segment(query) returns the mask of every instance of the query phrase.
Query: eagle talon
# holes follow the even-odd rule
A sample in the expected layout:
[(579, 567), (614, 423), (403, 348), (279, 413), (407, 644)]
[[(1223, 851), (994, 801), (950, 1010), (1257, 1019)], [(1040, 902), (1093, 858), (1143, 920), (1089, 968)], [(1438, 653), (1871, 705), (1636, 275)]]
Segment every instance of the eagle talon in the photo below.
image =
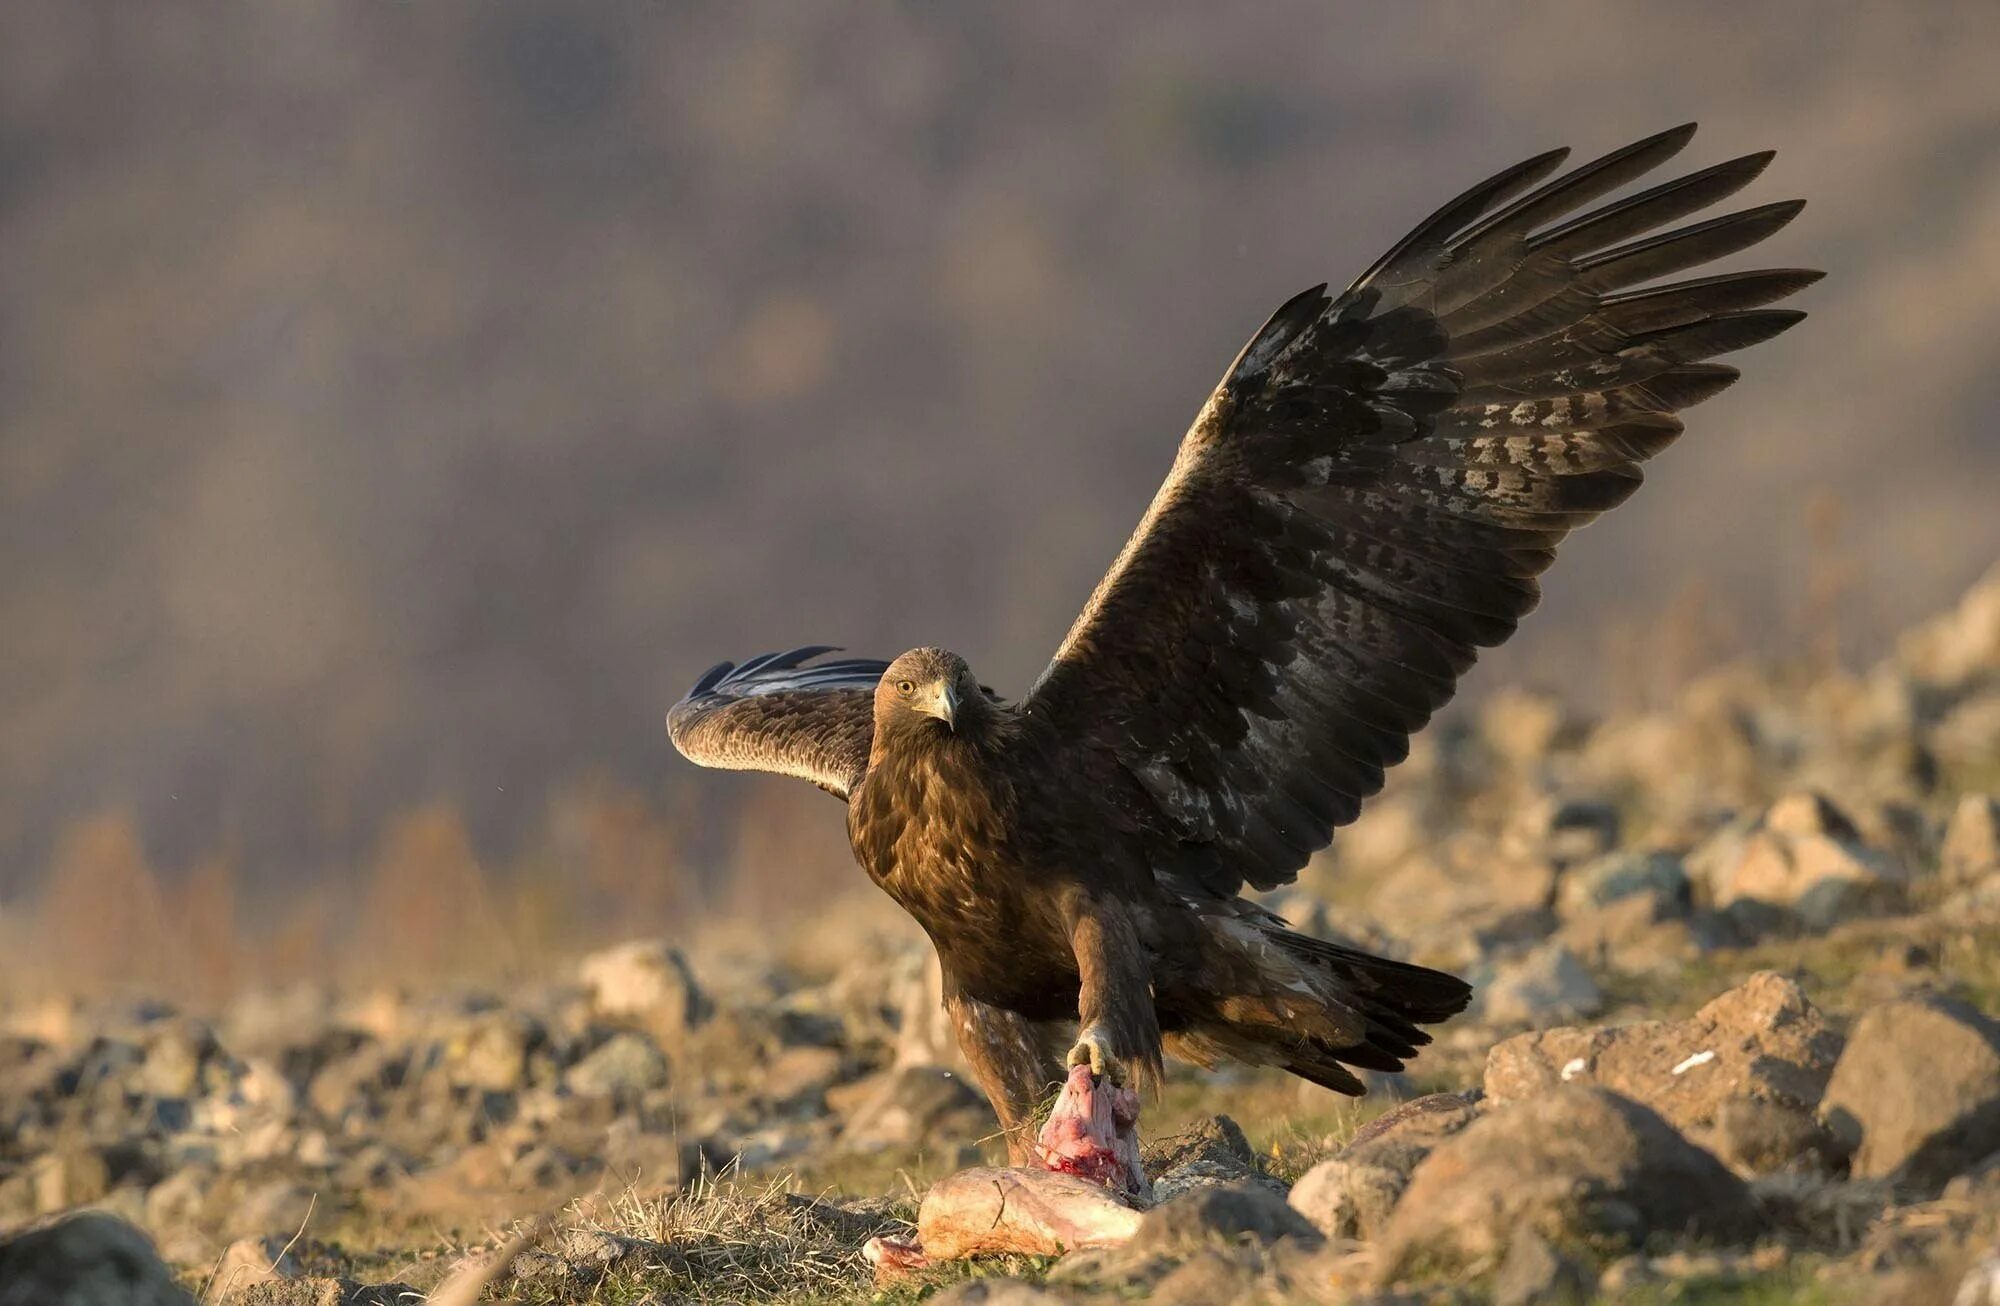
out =
[(1066, 1056), (1066, 1067), (1088, 1064), (1094, 1076), (1101, 1080), (1108, 1079), (1112, 1084), (1123, 1087), (1127, 1081), (1125, 1066), (1109, 1051), (1107, 1038), (1101, 1029), (1093, 1027), (1081, 1032)]

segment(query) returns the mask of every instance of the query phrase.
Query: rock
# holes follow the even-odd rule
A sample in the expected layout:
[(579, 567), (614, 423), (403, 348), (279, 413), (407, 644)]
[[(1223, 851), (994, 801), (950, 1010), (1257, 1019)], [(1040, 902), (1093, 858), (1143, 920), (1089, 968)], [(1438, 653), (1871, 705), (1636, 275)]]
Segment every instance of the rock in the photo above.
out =
[(629, 1099), (649, 1090), (665, 1087), (670, 1072), (665, 1056), (648, 1038), (636, 1033), (624, 1032), (615, 1035), (570, 1068), (564, 1075), (564, 1085), (577, 1096)]
[(1605, 1005), (1602, 993), (1576, 954), (1560, 944), (1551, 943), (1537, 948), (1520, 959), (1501, 964), (1493, 978), (1476, 992), (1476, 1010), (1488, 1022), (1498, 1025), (1543, 1025), (1596, 1014)]
[(2000, 873), (2000, 802), (1990, 795), (1968, 794), (1962, 798), (1948, 822), (1940, 852), (1940, 871), (1946, 882), (1955, 886), (1973, 884)]
[(1134, 1287), (1142, 1286), (1146, 1300), (1156, 1306), (1213, 1306), (1217, 1303), (1253, 1300), (1264, 1277), (1258, 1259), (1213, 1248), (1201, 1248), (1154, 1279), (1143, 1271)]
[(2000, 1251), (1995, 1251), (1980, 1258), (1966, 1271), (1952, 1299), (1951, 1306), (2000, 1306)]
[(1566, 870), (1558, 884), (1557, 909), (1566, 920), (1635, 897), (1645, 899), (1652, 907), (1651, 918), (1660, 920), (1687, 915), (1691, 904), (1691, 882), (1680, 857), (1668, 852), (1627, 850), (1602, 856)]
[(1564, 731), (1567, 723), (1563, 704), (1552, 696), (1512, 687), (1505, 687), (1490, 694), (1478, 710), (1477, 733), (1489, 749), (1513, 768), (1522, 769), (1544, 757)]
[(1197, 1188), (1252, 1181), (1278, 1189), (1283, 1186), (1257, 1168), (1252, 1147), (1236, 1122), (1224, 1114), (1202, 1120), (1183, 1133), (1147, 1141), (1141, 1147), (1143, 1170), (1152, 1178), (1154, 1201), (1163, 1202)]
[(854, 1107), (839, 1133), (843, 1146), (856, 1150), (876, 1150), (892, 1147), (915, 1147), (928, 1139), (976, 1137), (993, 1129), (991, 1106), (966, 1081), (939, 1067), (912, 1066), (890, 1071), (876, 1080)]
[(2000, 665), (2000, 566), (1996, 566), (1966, 592), (1956, 607), (1903, 634), (1898, 641), (1895, 658), (1921, 683), (1954, 690)]
[(1523, 1226), (1559, 1244), (1596, 1238), (1637, 1247), (1655, 1233), (1729, 1240), (1748, 1239), (1758, 1230), (1758, 1214), (1745, 1184), (1712, 1156), (1684, 1139), (1652, 1110), (1613, 1093), (1581, 1084), (1559, 1084), (1534, 1098), (1492, 1110), (1437, 1146), (1416, 1169), (1382, 1236), (1385, 1266), (1400, 1266), (1420, 1257), (1490, 1264)]
[(1671, 906), (1639, 893), (1598, 907), (1585, 907), (1566, 918), (1553, 940), (1575, 952), (1587, 967), (1627, 974), (1645, 974), (1676, 970), (1694, 958), (1737, 941), (1737, 930), (1725, 927), (1714, 913), (1691, 914), (1683, 907)]
[(1294, 1184), (1287, 1201), (1328, 1238), (1369, 1240), (1384, 1228), (1411, 1175), (1430, 1149), (1415, 1144), (1393, 1140), (1352, 1146), (1312, 1167)]
[(320, 1209), (316, 1192), (289, 1178), (275, 1177), (259, 1182), (250, 1187), (238, 1202), (230, 1204), (224, 1215), (225, 1232), (234, 1235), (256, 1237), (279, 1229), (288, 1234), (303, 1228), (313, 1212)]
[(1965, 1004), (1943, 997), (1925, 996), (1885, 1003), (1866, 1012), (1855, 1025), (1820, 1106), (1821, 1115), (1836, 1136), (1853, 1152), (1853, 1172), (1857, 1177), (1885, 1178), (1914, 1191), (1933, 1195), (1951, 1178), (2000, 1148), (2000, 1025)]
[(193, 1298), (177, 1284), (145, 1235), (130, 1224), (104, 1214), (86, 1213), (0, 1241), (0, 1306), (193, 1306)]
[(1469, 1124), (1478, 1115), (1475, 1107), (1463, 1097), (1451, 1094), (1435, 1094), (1410, 1101), (1369, 1123), (1338, 1153), (1310, 1169), (1292, 1188), (1288, 1202), (1329, 1238), (1372, 1239), (1385, 1227), (1414, 1170), (1436, 1144)]
[(824, 1105), (825, 1091), (843, 1076), (847, 1059), (839, 1049), (828, 1047), (800, 1046), (783, 1049), (768, 1065), (759, 1088), (761, 1096), (781, 1108), (800, 1108), (816, 1112)]
[(1463, 837), (1446, 840), (1411, 857), (1383, 876), (1366, 901), (1367, 912), (1378, 920), (1395, 922), (1397, 933), (1413, 947), (1456, 965), (1471, 962), (1498, 945), (1540, 941), (1556, 925), (1551, 907), (1557, 880), (1556, 867), (1545, 859), (1497, 854), (1489, 840)]
[(99, 1148), (72, 1141), (36, 1158), (30, 1168), (36, 1213), (52, 1214), (102, 1199), (111, 1189), (111, 1172), (104, 1152)]
[(303, 1272), (296, 1258), (288, 1252), (284, 1240), (272, 1237), (238, 1239), (226, 1248), (212, 1270), (208, 1295), (213, 1301), (225, 1301), (255, 1285), (300, 1277)]
[(1554, 1029), (1504, 1040), (1489, 1052), (1483, 1084), (1488, 1098), (1497, 1104), (1537, 1097), (1568, 1081), (1602, 1085), (1656, 1110), (1677, 1128), (1694, 1133), (1711, 1127), (1723, 1102), (1736, 1098), (1774, 1101), (1808, 1109), (1817, 1106), (1842, 1044), (1794, 981), (1766, 970), (1712, 1000), (1688, 1020), (1642, 1022), (1620, 1027)]
[(1734, 1097), (1723, 1102), (1715, 1114), (1713, 1126), (1703, 1137), (1719, 1158), (1743, 1175), (1761, 1175), (1796, 1170), (1822, 1172), (1836, 1171), (1847, 1159), (1847, 1150), (1811, 1109), (1794, 1103)]
[(1855, 825), (1828, 800), (1814, 792), (1798, 792), (1779, 799), (1749, 831), (1726, 831), (1694, 854), (1689, 868), (1701, 867), (1713, 903), (1720, 908), (1745, 900), (1782, 907), (1813, 929), (1823, 929), (1856, 916), (1879, 913), (1900, 906), (1906, 876), (1900, 867), (1862, 845)]
[(656, 940), (634, 941), (589, 955), (580, 965), (579, 978), (589, 991), (593, 1008), (602, 1015), (639, 1022), (664, 1041), (673, 1041), (707, 1018), (713, 1006), (701, 990), (684, 956), (676, 949)]
[(548, 1288), (572, 1283), (593, 1289), (610, 1274), (624, 1266), (650, 1261), (656, 1263), (668, 1249), (659, 1243), (598, 1230), (571, 1229), (552, 1239), (548, 1245), (530, 1249), (517, 1256), (507, 1272), (515, 1281), (540, 1283)]
[(1322, 1237), (1313, 1224), (1268, 1187), (1251, 1181), (1238, 1184), (1194, 1189), (1145, 1213), (1128, 1246), (1133, 1253), (1169, 1253), (1184, 1250), (1218, 1238), (1229, 1241), (1247, 1240), (1268, 1244), (1282, 1238), (1297, 1238), (1316, 1244)]
[(1524, 1229), (1512, 1239), (1493, 1284), (1493, 1306), (1580, 1306), (1594, 1296), (1595, 1276), (1579, 1261), (1558, 1251), (1531, 1229)]
[(1517, 851), (1548, 860), (1560, 870), (1606, 855), (1617, 846), (1621, 833), (1621, 817), (1616, 807), (1607, 803), (1548, 796), (1517, 809), (1506, 836)]
[(530, 1052), (547, 1040), (541, 1023), (522, 1013), (498, 1009), (468, 1017), (449, 1029), (445, 1035), (443, 1054), (452, 1084), (494, 1092), (516, 1092), (527, 1085)]

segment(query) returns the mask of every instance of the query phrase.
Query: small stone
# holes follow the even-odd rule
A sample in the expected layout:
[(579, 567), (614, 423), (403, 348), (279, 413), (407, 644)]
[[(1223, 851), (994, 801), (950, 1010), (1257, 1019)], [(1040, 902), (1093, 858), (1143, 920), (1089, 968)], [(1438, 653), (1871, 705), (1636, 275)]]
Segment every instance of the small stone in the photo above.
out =
[(1312, 1167), (1294, 1184), (1287, 1201), (1328, 1238), (1368, 1240), (1374, 1238), (1387, 1223), (1415, 1168), (1431, 1150), (1419, 1144), (1388, 1138), (1351, 1146)]
[(272, 1237), (238, 1239), (226, 1248), (211, 1273), (209, 1293), (214, 1301), (225, 1301), (255, 1285), (300, 1277), (303, 1271), (297, 1259), (288, 1252), (284, 1240)]
[(1128, 1248), (1135, 1253), (1170, 1252), (1195, 1246), (1215, 1238), (1270, 1243), (1282, 1238), (1297, 1238), (1316, 1243), (1322, 1239), (1318, 1230), (1280, 1195), (1263, 1185), (1244, 1181), (1240, 1184), (1196, 1189), (1152, 1209), (1143, 1216)]
[(1853, 822), (1821, 794), (1800, 791), (1779, 800), (1749, 832), (1727, 831), (1693, 857), (1704, 868), (1713, 902), (1720, 908), (1745, 900), (1784, 908), (1813, 929), (1825, 929), (1844, 920), (1893, 908), (1901, 903), (1906, 876), (1899, 866), (1862, 845)]
[(1628, 850), (1608, 854), (1565, 871), (1558, 888), (1558, 910), (1567, 919), (1635, 897), (1646, 899), (1653, 906), (1653, 920), (1687, 915), (1691, 901), (1691, 882), (1680, 858), (1669, 852)]
[(1946, 882), (1952, 885), (1970, 885), (2000, 873), (2000, 802), (1990, 795), (1969, 794), (1962, 798), (1947, 824), (1940, 854), (1940, 870)]
[(1403, 1104), (1364, 1126), (1342, 1151), (1313, 1167), (1293, 1185), (1288, 1201), (1329, 1238), (1372, 1239), (1384, 1228), (1416, 1167), (1439, 1142), (1461, 1130), (1477, 1116), (1475, 1105), (1457, 1094), (1432, 1094)]
[(1596, 1014), (1604, 1005), (1603, 994), (1579, 958), (1561, 944), (1547, 944), (1519, 959), (1502, 965), (1493, 978), (1477, 993), (1477, 1010), (1487, 1021), (1499, 1025), (1546, 1025)]
[(932, 1138), (976, 1136), (994, 1127), (990, 1105), (962, 1078), (938, 1067), (911, 1066), (889, 1071), (877, 1078), (865, 1093), (857, 1093), (855, 1103), (839, 1134), (842, 1146), (863, 1151), (917, 1146)]
[(1812, 1110), (1795, 1104), (1735, 1097), (1722, 1103), (1715, 1114), (1714, 1126), (1704, 1137), (1721, 1160), (1743, 1175), (1761, 1175), (1787, 1171), (1831, 1172), (1846, 1161), (1846, 1152), (1837, 1138), (1818, 1120)]
[(1142, 1145), (1142, 1168), (1152, 1180), (1155, 1202), (1163, 1202), (1196, 1188), (1227, 1185), (1247, 1181), (1265, 1184), (1277, 1190), (1283, 1187), (1257, 1169), (1252, 1147), (1236, 1122), (1224, 1114), (1201, 1120), (1182, 1133), (1148, 1141)]
[(615, 1035), (568, 1070), (564, 1077), (564, 1085), (578, 1096), (630, 1098), (649, 1090), (663, 1087), (668, 1083), (669, 1070), (666, 1058), (650, 1040), (637, 1033), (623, 1032)]
[(51, 1214), (102, 1199), (111, 1189), (111, 1176), (105, 1155), (100, 1149), (79, 1143), (70, 1143), (36, 1158), (31, 1167), (35, 1204), (38, 1214)]
[(452, 1083), (493, 1092), (515, 1092), (526, 1086), (530, 1052), (545, 1041), (546, 1035), (539, 1023), (522, 1013), (498, 1010), (471, 1016), (446, 1033), (443, 1050)]
[(2000, 1025), (1959, 1001), (1937, 996), (1923, 996), (1874, 1006), (1857, 1021), (1826, 1090), (1820, 1114), (1843, 1145), (1853, 1151), (1853, 1174), (1866, 1178), (1885, 1178), (1914, 1191), (1935, 1195), (1949, 1179), (2000, 1148)]
[(1526, 1227), (1513, 1238), (1493, 1284), (1493, 1306), (1579, 1306), (1591, 1298), (1595, 1288), (1594, 1277), (1582, 1263), (1555, 1250), (1545, 1238)]
[(601, 951), (583, 960), (578, 976), (590, 992), (593, 1008), (601, 1015), (638, 1021), (664, 1040), (673, 1040), (706, 1019), (713, 1009), (682, 953), (658, 940), (639, 940)]

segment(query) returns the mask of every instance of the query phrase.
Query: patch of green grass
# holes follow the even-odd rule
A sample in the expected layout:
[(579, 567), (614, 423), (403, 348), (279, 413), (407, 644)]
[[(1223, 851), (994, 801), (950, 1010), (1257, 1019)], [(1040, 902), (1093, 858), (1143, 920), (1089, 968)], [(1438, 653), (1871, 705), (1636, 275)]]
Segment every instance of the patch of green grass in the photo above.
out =
[(1807, 1269), (1796, 1267), (1745, 1277), (1694, 1279), (1638, 1286), (1614, 1296), (1599, 1296), (1598, 1301), (1608, 1304), (1614, 1301), (1623, 1306), (1849, 1306), (1861, 1299), (1816, 1280)]

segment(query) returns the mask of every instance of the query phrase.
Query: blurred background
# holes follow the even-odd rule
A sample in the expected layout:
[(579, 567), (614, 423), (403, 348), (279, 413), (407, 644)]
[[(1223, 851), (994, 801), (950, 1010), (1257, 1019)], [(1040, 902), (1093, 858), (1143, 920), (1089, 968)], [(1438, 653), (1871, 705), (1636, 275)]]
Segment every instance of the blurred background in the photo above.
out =
[(1706, 405), (1637, 499), (1568, 547), (1539, 616), (1466, 687), (1549, 683), (1586, 702), (1651, 696), (1740, 651), (1865, 660), (1901, 625), (1948, 603), (1999, 555), (2000, 103), (1992, 77), (2000, 8), (1689, 5), (1125, 5), (403, 4), (294, 0), (250, 7), (9, 4), (0, 23), (0, 914), (79, 977), (220, 990), (249, 977), (525, 956), (611, 933), (663, 930), (856, 886), (836, 807), (803, 786), (700, 774), (670, 753), (662, 711), (712, 661), (813, 641), (886, 656), (921, 642), (952, 646), (1005, 693), (1031, 680), (1145, 505), (1206, 389), (1272, 307), (1314, 281), (1344, 282), (1442, 199), (1501, 166), (1558, 143), (1586, 158), (1688, 118), (1704, 123), (1686, 166), (1773, 146), (1780, 158), (1742, 203), (1805, 195), (1812, 205), (1758, 260), (1826, 268), (1806, 325), (1754, 353), (1743, 385)]

